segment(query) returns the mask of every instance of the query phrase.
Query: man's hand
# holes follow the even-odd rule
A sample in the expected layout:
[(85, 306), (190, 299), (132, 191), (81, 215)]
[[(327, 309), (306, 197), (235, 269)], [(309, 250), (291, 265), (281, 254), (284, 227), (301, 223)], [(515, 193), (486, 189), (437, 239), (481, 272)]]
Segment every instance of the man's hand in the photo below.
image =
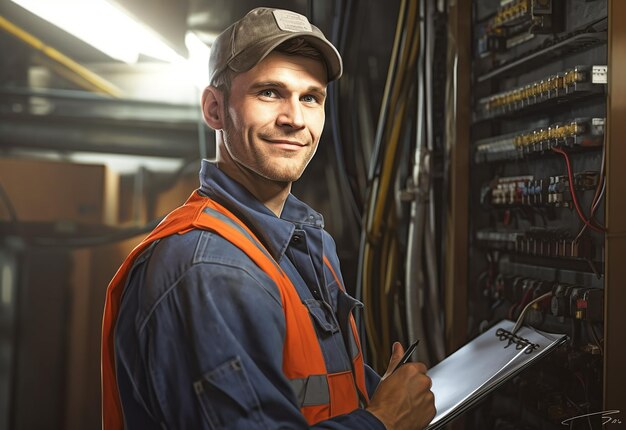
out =
[(431, 379), (426, 375), (427, 369), (423, 363), (406, 363), (393, 372), (403, 355), (404, 349), (400, 343), (396, 342), (393, 346), (392, 355), (387, 369), (372, 398), (367, 410), (378, 418), (385, 425), (388, 430), (422, 429), (435, 417), (434, 395), (430, 390), (432, 383)]

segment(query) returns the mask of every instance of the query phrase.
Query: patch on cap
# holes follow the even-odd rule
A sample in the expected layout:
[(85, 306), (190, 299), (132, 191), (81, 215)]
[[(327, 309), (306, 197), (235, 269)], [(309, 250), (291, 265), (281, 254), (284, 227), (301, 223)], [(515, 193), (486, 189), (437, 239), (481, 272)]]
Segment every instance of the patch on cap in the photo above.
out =
[(312, 28), (309, 22), (306, 17), (297, 13), (285, 10), (275, 10), (272, 12), (278, 26), (282, 31), (293, 32), (312, 32)]

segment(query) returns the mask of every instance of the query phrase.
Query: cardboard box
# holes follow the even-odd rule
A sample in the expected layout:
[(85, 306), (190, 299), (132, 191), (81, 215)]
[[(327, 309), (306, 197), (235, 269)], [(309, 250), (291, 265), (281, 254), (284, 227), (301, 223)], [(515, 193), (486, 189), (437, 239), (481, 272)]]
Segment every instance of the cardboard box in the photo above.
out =
[(182, 205), (199, 186), (198, 174), (195, 171), (181, 177), (172, 187), (156, 196), (153, 213), (151, 215), (152, 218), (161, 217), (166, 215), (173, 210)]
[(82, 164), (55, 161), (14, 158), (0, 158), (0, 183), (5, 195), (0, 203), (0, 220), (5, 221), (10, 220), (9, 204), (13, 207), (18, 221), (23, 222), (73, 222), (94, 225), (116, 225), (118, 220), (118, 200), (119, 176), (104, 165)]

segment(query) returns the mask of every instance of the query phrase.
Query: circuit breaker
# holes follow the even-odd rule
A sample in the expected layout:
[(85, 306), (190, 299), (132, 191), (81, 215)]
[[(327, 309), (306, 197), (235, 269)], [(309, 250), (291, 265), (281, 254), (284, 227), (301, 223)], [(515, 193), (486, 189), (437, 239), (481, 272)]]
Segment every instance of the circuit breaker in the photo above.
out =
[(600, 415), (572, 421), (568, 418), (602, 410), (603, 364), (604, 245), (605, 143), (607, 87), (607, 46), (608, 8), (605, 0), (493, 0), (472, 2), (471, 152), (469, 208), (469, 331), (475, 336), (500, 319), (516, 319), (527, 303), (549, 292), (547, 299), (534, 304), (525, 323), (548, 332), (568, 333), (569, 341), (555, 353), (502, 387), (466, 417), (466, 428), (487, 429), (520, 429), (601, 428)]

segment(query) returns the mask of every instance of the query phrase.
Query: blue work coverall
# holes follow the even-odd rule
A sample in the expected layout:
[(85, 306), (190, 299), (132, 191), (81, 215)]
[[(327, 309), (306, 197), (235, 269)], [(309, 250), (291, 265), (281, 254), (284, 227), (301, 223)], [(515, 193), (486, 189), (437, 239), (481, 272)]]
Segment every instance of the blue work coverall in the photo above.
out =
[[(170, 236), (153, 244), (137, 258), (128, 278), (115, 328), (115, 350), (117, 379), (127, 429), (251, 429), (308, 428), (295, 395), (282, 370), (285, 321), (278, 289), (271, 279), (240, 250), (220, 236), (208, 231), (193, 230), (186, 233)], [(200, 193), (223, 205), (239, 217), (259, 238), (290, 279), (310, 311), (329, 373), (350, 368), (351, 357), (339, 327), (346, 327), (348, 315), (337, 310), (338, 295), (344, 294), (323, 261), (327, 257), (336, 272), (341, 278), (334, 241), (324, 229), (322, 216), (290, 194), (279, 218), (236, 182), (223, 173), (213, 163), (204, 160), (200, 172)], [(362, 408), (351, 413), (318, 423), (313, 427), (321, 429), (385, 429), (384, 425), (373, 415)], [(380, 378), (370, 367), (364, 366), (368, 396), (372, 396)]]

